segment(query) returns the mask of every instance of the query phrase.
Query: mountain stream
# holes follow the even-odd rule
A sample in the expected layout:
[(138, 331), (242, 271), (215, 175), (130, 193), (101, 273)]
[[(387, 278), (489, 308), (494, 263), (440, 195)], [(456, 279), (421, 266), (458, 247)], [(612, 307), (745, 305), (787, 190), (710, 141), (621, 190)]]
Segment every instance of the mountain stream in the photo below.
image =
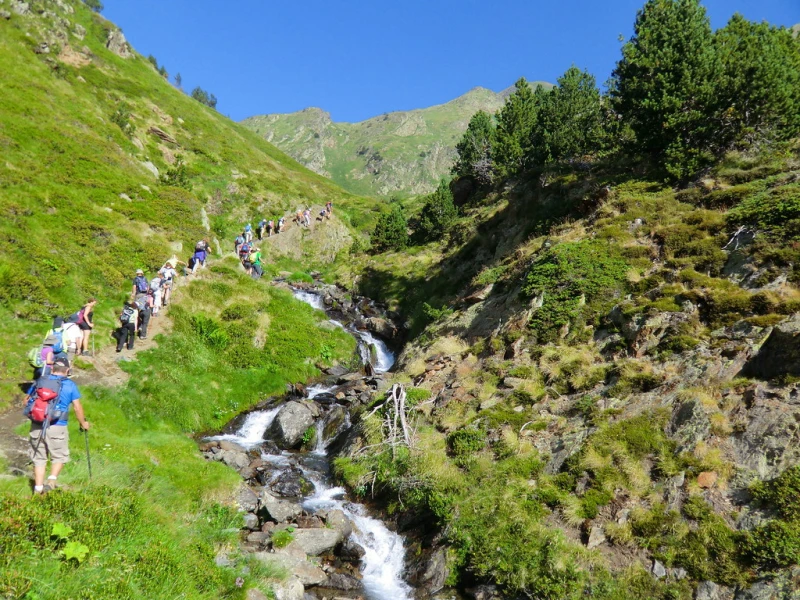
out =
[[(323, 438), (323, 419), (317, 419), (316, 447), (310, 452), (283, 451), (278, 454), (267, 449), (264, 436), (282, 407), (278, 406), (267, 410), (257, 410), (250, 413), (235, 433), (209, 437), (209, 441), (231, 441), (248, 450), (262, 447), (261, 459), (278, 469), (299, 469), (314, 486), (313, 492), (300, 500), (301, 507), (309, 514), (339, 508), (354, 524), (352, 537), (365, 551), (361, 561), (363, 592), (368, 600), (411, 600), (413, 590), (402, 578), (405, 565), (405, 551), (403, 538), (386, 527), (382, 521), (369, 515), (365, 506), (349, 500), (345, 489), (334, 485), (325, 446), (331, 441)], [(395, 356), (384, 342), (366, 331), (361, 331), (332, 319), (331, 322), (347, 330), (356, 338), (362, 361), (371, 363), (376, 373), (384, 373), (394, 366)], [(326, 310), (319, 294), (294, 289), (294, 297), (320, 310)], [(318, 395), (335, 393), (336, 386), (313, 385), (306, 388), (306, 398), (313, 399)], [(350, 428), (349, 412), (343, 427)]]

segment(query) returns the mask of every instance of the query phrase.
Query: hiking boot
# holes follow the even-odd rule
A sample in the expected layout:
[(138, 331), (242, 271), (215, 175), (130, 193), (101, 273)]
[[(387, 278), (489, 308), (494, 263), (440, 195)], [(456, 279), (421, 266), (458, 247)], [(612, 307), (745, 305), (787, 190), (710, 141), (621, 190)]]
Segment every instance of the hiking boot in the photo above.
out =
[(88, 351), (84, 351), (80, 353), (80, 356), (91, 356), (91, 355)]

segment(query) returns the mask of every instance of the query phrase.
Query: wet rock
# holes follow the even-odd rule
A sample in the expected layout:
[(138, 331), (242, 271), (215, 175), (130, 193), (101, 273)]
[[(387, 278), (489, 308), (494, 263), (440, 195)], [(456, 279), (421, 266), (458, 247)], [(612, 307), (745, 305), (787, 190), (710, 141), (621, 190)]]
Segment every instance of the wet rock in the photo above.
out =
[(280, 448), (287, 449), (294, 449), (300, 445), (305, 431), (314, 424), (314, 413), (308, 404), (295, 401), (289, 401), (282, 407), (265, 435), (272, 437)]
[(414, 573), (412, 573), (411, 582), (418, 588), (424, 590), (426, 594), (434, 594), (442, 589), (450, 571), (447, 562), (447, 553), (445, 548), (441, 547), (433, 551), (421, 565), (419, 569)]
[(296, 503), (279, 499), (266, 490), (262, 490), (258, 498), (259, 507), (259, 511), (265, 513), (271, 519), (279, 523), (285, 522), (290, 520), (302, 513), (302, 508)]
[(398, 334), (397, 327), (390, 321), (386, 319), (375, 317), (367, 318), (365, 323), (368, 330), (386, 339), (391, 340), (396, 338)]
[(275, 479), (269, 485), (271, 491), (277, 496), (294, 498), (299, 497), (307, 493), (313, 489), (313, 484), (306, 479), (300, 469), (292, 468), (284, 471)]
[(707, 438), (710, 432), (710, 421), (701, 402), (696, 399), (691, 399), (684, 402), (678, 407), (673, 416), (670, 424), (671, 436), (678, 444), (679, 452), (691, 451), (697, 443)]
[(340, 533), (343, 538), (348, 538), (352, 532), (352, 524), (341, 509), (333, 509), (328, 511), (324, 518), (325, 518), (326, 526), (331, 529)]
[(339, 549), (337, 554), (342, 560), (356, 563), (360, 562), (363, 557), (366, 553), (366, 550), (351, 537), (348, 537), (342, 544)]
[(363, 586), (361, 581), (354, 576), (343, 573), (332, 573), (322, 585), (326, 588), (345, 591), (353, 591), (362, 589)]
[(293, 533), (294, 539), (294, 543), (298, 545), (310, 556), (317, 556), (331, 550), (342, 541), (342, 532), (331, 529), (302, 529), (298, 528)]
[(800, 315), (795, 315), (788, 320), (775, 326), (758, 352), (745, 366), (742, 372), (743, 376), (770, 379), (783, 375), (800, 376)]
[(325, 417), (323, 429), (323, 440), (333, 440), (341, 434), (347, 426), (347, 410), (338, 404), (333, 406)]
[(223, 462), (228, 466), (237, 470), (248, 468), (251, 460), (245, 452), (228, 451), (223, 450), (216, 455)]
[(327, 392), (316, 395), (313, 399), (315, 402), (324, 406), (328, 406), (335, 403), (337, 400), (337, 396), (330, 392)]
[(243, 520), (243, 527), (250, 530), (254, 531), (259, 530), (260, 526), (258, 517), (251, 512), (249, 512), (244, 515)]

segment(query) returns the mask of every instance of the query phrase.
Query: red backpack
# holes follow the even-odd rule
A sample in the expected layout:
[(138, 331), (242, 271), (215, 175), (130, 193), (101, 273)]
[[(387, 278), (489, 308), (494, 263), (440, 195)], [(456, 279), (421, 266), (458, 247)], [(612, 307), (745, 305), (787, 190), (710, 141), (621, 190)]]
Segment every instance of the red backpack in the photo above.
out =
[(28, 400), (24, 413), (27, 416), (35, 423), (52, 423), (58, 421), (64, 412), (56, 407), (62, 386), (63, 378), (54, 380), (47, 377), (42, 377), (36, 381), (34, 390)]

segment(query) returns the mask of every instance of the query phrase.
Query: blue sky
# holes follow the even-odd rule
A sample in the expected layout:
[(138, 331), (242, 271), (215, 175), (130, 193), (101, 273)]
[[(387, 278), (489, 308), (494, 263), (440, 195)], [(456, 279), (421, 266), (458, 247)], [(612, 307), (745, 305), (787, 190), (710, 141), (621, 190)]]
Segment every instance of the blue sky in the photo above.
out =
[[(620, 53), (619, 35), (630, 36), (636, 13), (645, 0), (391, 0), (234, 0), (226, 2), (203, 0), (105, 0), (104, 15), (121, 27), (138, 52), (155, 55), (172, 75), (180, 71), (185, 90), (199, 85), (219, 98), (218, 110), (236, 120), (257, 114), (295, 111), (312, 105), (328, 110), (336, 121), (359, 121), (388, 111), (418, 108), (446, 102), (479, 85), (498, 91), (513, 84), (518, 77), (552, 82), (572, 64), (590, 70), (601, 84), (608, 78)], [(704, 0), (714, 27), (721, 27), (737, 10), (752, 20), (791, 26), (800, 22), (800, 0)]]

